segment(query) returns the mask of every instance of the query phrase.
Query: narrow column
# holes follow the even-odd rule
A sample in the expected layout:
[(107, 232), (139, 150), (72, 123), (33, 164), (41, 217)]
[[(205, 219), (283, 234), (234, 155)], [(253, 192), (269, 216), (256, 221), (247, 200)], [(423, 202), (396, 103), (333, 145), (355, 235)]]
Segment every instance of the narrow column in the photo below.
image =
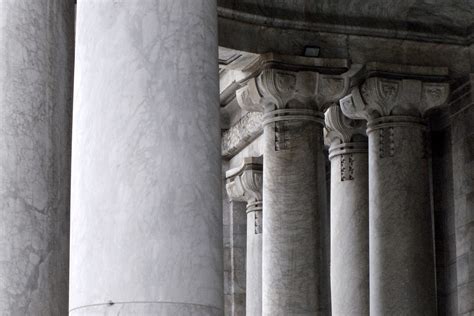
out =
[(345, 117), (342, 113), (339, 105), (333, 105), (325, 112), (326, 131), (326, 140), (330, 144), (329, 157), (331, 164), (331, 234), (331, 295), (332, 312), (334, 316), (356, 315), (369, 315), (369, 255), (368, 188), (368, 159), (367, 138), (365, 134), (365, 120), (353, 121)]
[(262, 163), (261, 158), (245, 158), (241, 167), (230, 170), (226, 173), (227, 182), (226, 187), (230, 199), (237, 201), (243, 201), (247, 202), (247, 242), (246, 265), (246, 315), (258, 316), (262, 314)]
[(446, 101), (449, 88), (448, 84), (415, 80), (388, 79), (380, 77), (373, 77), (366, 80), (359, 89), (353, 90), (352, 94), (340, 101), (345, 114), (352, 118), (364, 117), (369, 121), (367, 133), (369, 137), (369, 190), (370, 194), (369, 209), (370, 265), (370, 315), (436, 315), (436, 300), (433, 243), (433, 231), (429, 176), (429, 153), (427, 145), (427, 128), (422, 118), (428, 110), (441, 105)]
[(66, 315), (68, 308), (69, 214), (70, 176), (70, 152), (74, 43), (74, 1), (52, 0), (25, 1), (21, 0), (1, 0), (0, 5), (0, 315)]
[[(321, 72), (308, 71), (303, 67), (294, 71), (281, 70), (275, 61), (271, 68), (264, 70), (258, 77), (251, 80), (246, 87), (238, 91), (238, 101), (248, 108), (255, 108), (256, 103), (264, 109), (264, 171), (263, 200), (265, 201), (263, 215), (263, 234), (262, 289), (263, 293), (262, 304), (263, 315), (326, 315), (329, 310), (329, 269), (327, 257), (328, 249), (324, 246), (329, 227), (324, 226), (326, 206), (325, 160), (323, 143), (324, 109), (325, 105), (341, 97), (347, 87), (347, 80), (337, 75), (324, 75), (324, 65), (329, 65), (321, 60)], [(334, 63), (340, 62), (342, 70), (346, 66), (345, 61), (336, 60)]]
[(72, 172), (71, 257), (70, 315), (223, 315), (222, 227), (221, 172), (217, 50), (217, 23), (216, 0), (150, 0), (144, 1), (80, 0), (77, 9), (77, 37)]

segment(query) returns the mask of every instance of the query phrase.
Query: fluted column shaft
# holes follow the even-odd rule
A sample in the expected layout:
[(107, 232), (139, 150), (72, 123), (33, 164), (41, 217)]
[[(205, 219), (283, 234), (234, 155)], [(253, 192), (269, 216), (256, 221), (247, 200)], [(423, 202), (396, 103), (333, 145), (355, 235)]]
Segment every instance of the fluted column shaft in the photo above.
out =
[(330, 144), (329, 157), (331, 164), (331, 207), (331, 296), (332, 314), (336, 316), (355, 315), (364, 316), (369, 314), (369, 217), (368, 156), (368, 146), (365, 134), (366, 121), (353, 121), (343, 116), (339, 106), (331, 106), (326, 113), (326, 141)]
[(221, 172), (217, 50), (217, 23), (216, 0), (150, 0), (144, 1), (80, 0), (77, 9), (77, 34), (72, 181), (70, 315), (123, 314), (128, 315), (223, 315), (222, 227)]
[(68, 308), (69, 213), (71, 122), (73, 83), (74, 49), (74, 2), (59, 0), (1, 0), (0, 5), (0, 315), (66, 315)]

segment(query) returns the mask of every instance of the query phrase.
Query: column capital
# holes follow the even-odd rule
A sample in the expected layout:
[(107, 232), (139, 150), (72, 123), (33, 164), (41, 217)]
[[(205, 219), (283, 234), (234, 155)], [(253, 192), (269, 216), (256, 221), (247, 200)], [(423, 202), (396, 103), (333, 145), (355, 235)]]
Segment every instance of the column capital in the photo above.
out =
[(340, 144), (353, 142), (356, 135), (366, 137), (366, 122), (362, 120), (354, 120), (350, 119), (343, 114), (341, 109), (339, 105), (334, 104), (329, 107), (325, 113), (325, 128), (326, 132), (325, 135), (326, 143), (329, 145), (336, 143), (338, 145)]
[(308, 66), (308, 60), (315, 62), (310, 58), (305, 58), (304, 62), (295, 57), (294, 60), (274, 61), (261, 65), (262, 70), (256, 72), (257, 75), (249, 80), (246, 85), (236, 91), (237, 101), (242, 108), (248, 111), (256, 111), (265, 112), (282, 109), (309, 109), (322, 112), (327, 105), (338, 100), (348, 92), (350, 78), (344, 74), (348, 69), (348, 64), (346, 60), (328, 59), (315, 59), (318, 65)]
[(353, 88), (350, 94), (340, 100), (341, 109), (346, 116), (353, 119), (359, 119), (372, 120), (380, 117), (393, 116), (403, 116), (424, 117), (428, 111), (441, 106), (445, 104), (449, 95), (449, 83), (445, 82), (434, 82), (424, 81), (417, 79), (396, 79), (384, 77), (371, 77), (367, 79), (358, 87)]
[(249, 208), (253, 207), (261, 209), (263, 176), (263, 168), (262, 157), (248, 157), (243, 160), (242, 164), (238, 167), (230, 170), (226, 172), (226, 190), (230, 200), (234, 201), (247, 202), (247, 207), (248, 211), (255, 210)]

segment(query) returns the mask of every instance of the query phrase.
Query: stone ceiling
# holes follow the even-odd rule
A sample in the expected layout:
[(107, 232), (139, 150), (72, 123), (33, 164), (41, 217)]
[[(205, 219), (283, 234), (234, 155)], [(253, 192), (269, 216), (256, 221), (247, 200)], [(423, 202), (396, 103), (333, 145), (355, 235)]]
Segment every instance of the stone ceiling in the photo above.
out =
[(474, 0), (335, 0), (218, 0), (219, 12), (222, 17), (231, 17), (258, 24), (271, 25), (275, 26), (282, 25), (305, 28), (320, 29), (325, 32), (328, 27), (340, 32), (346, 32), (371, 33), (370, 30), (383, 30), (389, 34), (404, 36), (410, 32), (428, 34), (439, 40), (456, 41), (460, 42), (463, 38), (471, 43), (474, 21)]

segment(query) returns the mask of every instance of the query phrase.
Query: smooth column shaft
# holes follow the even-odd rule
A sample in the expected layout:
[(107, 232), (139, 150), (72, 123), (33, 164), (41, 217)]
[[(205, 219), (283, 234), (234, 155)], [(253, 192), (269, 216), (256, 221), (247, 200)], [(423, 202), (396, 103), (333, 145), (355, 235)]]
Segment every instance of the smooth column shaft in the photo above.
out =
[(362, 143), (346, 143), (336, 146), (331, 146), (330, 152), (331, 168), (331, 275), (331, 296), (332, 312), (334, 316), (357, 315), (369, 315), (369, 233), (368, 210), (369, 206), (368, 195), (368, 161), (367, 142)]
[(436, 315), (436, 303), (432, 221), (429, 176), (429, 164), (427, 148), (426, 128), (419, 119), (410, 117), (385, 117), (369, 123), (369, 191), (370, 279), (370, 315)]
[(71, 123), (74, 52), (74, 1), (52, 0), (1, 0), (0, 5), (0, 315), (66, 315), (68, 307), (69, 216)]
[(220, 125), (218, 86), (216, 0), (148, 0), (144, 1), (78, 0), (72, 182), (70, 315), (117, 314), (138, 315), (223, 315), (223, 302)]
[(327, 313), (329, 288), (329, 274), (324, 244), (327, 227), (323, 226), (326, 206), (325, 158), (323, 152), (323, 141), (322, 124), (309, 120), (292, 120), (267, 123), (264, 128), (264, 170), (263, 199), (264, 203), (263, 218), (263, 282), (262, 286), (263, 296), (263, 315), (269, 316), (292, 315), (321, 315)]
[(250, 315), (257, 316), (262, 315), (262, 214), (261, 203), (259, 209), (252, 208), (248, 209), (247, 216), (247, 241), (246, 276), (246, 315)]

